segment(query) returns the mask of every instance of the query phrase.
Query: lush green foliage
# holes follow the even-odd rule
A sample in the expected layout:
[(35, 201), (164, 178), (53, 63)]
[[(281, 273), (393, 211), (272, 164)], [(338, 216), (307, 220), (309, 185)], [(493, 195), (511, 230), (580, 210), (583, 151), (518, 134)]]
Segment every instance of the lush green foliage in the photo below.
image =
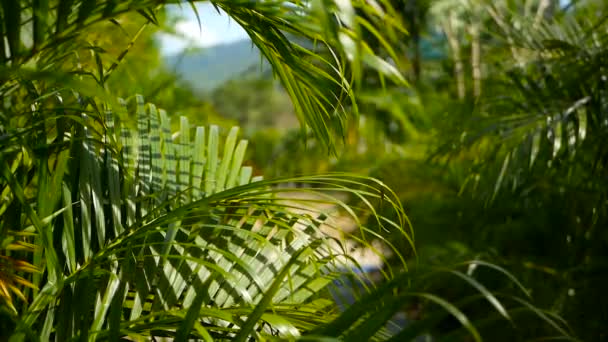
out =
[[(163, 22), (162, 1), (3, 1), (0, 14), (0, 68), (2, 108), (0, 114), (0, 240), (0, 332), (12, 340), (104, 340), (165, 338), (214, 340), (323, 339), (406, 340), (426, 335), (457, 339), (494, 337), (498, 327), (502, 338), (553, 336), (570, 338), (569, 326), (554, 313), (530, 305), (527, 290), (505, 269), (479, 260), (424, 268), (418, 264), (413, 232), (398, 196), (380, 180), (345, 172), (262, 180), (250, 166), (243, 166), (248, 141), (238, 140), (236, 127), (223, 136), (218, 125), (191, 127), (188, 119), (163, 110), (138, 95), (131, 96), (134, 90), (159, 98), (159, 104), (177, 112), (191, 113), (202, 104), (189, 90), (175, 90), (175, 77), (161, 67), (148, 27)], [(369, 139), (362, 149), (373, 154), (371, 141), (385, 142), (384, 137), (395, 138), (392, 121), (399, 119), (398, 131), (413, 136), (422, 119), (403, 129), (413, 118), (405, 108), (420, 108), (413, 100), (395, 101), (404, 84), (399, 42), (405, 31), (392, 2), (336, 1), (254, 1), (211, 1), (245, 29), (290, 98), (305, 134), (308, 130), (325, 152), (334, 149), (336, 134), (348, 143)], [(353, 257), (354, 249), (362, 244), (384, 261), (377, 285)], [(359, 105), (369, 111), (373, 104), (381, 104), (384, 114), (367, 113), (362, 135), (355, 128)], [(354, 302), (342, 311), (332, 298), (339, 283)], [(381, 102), (378, 91), (388, 78), (394, 88), (393, 98)], [(345, 231), (339, 217), (354, 221), (354, 232)], [(347, 146), (347, 154), (353, 163), (360, 149)], [(287, 183), (305, 184), (305, 189), (279, 187)], [(536, 331), (518, 325), (533, 321)], [(384, 134), (371, 140), (378, 127)], [(144, 60), (159, 70), (144, 67)], [(206, 113), (193, 119), (206, 121)]]

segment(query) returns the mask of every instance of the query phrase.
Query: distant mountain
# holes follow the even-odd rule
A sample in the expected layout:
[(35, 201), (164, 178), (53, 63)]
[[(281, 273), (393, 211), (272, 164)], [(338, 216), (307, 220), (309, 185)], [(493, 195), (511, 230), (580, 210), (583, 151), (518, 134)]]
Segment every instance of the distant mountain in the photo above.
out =
[(261, 74), (268, 67), (261, 67), (260, 51), (248, 40), (243, 40), (237, 42), (205, 48), (200, 50), (166, 57), (165, 62), (169, 69), (175, 69), (182, 78), (192, 84), (195, 89), (204, 92), (210, 91), (230, 79), (244, 75)]
[[(248, 39), (232, 43), (214, 46), (182, 54), (165, 57), (165, 63), (169, 69), (175, 69), (178, 74), (198, 91), (208, 93), (230, 79), (249, 76), (270, 75), (270, 68), (267, 62), (261, 60), (259, 51)], [(437, 32), (427, 37), (422, 37), (421, 46), (423, 60), (444, 60), (447, 54), (443, 47), (445, 37)], [(299, 45), (313, 47), (308, 43), (299, 41)], [(295, 42), (298, 38), (293, 38)]]

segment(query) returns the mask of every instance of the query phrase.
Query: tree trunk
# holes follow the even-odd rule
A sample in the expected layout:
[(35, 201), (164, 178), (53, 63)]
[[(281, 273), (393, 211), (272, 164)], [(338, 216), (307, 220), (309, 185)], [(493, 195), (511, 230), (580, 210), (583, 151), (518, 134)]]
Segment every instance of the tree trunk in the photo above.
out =
[(535, 17), (534, 23), (534, 27), (537, 28), (538, 26), (544, 18), (547, 10), (548, 9), (551, 2), (550, 0), (540, 0)]
[(514, 42), (512, 35), (511, 35), (509, 26), (495, 8), (491, 6), (487, 6), (487, 10), (490, 15), (499, 27), (503, 30), (507, 37), (507, 40), (510, 46), (512, 54), (518, 65), (524, 65), (524, 59), (519, 52)]
[(466, 94), (465, 89), (464, 68), (461, 56), (460, 49), (460, 45), (455, 33), (453, 30), (453, 24), (452, 26), (453, 17), (451, 13), (448, 18), (444, 24), (444, 30), (448, 40), (448, 42), (452, 51), (452, 56), (454, 63), (454, 73), (457, 83), (457, 93), (459, 99), (464, 99)]
[(480, 39), (479, 24), (475, 21), (470, 28), (470, 32), (472, 41), (471, 46), (471, 58), (472, 68), (473, 90), (473, 96), (476, 98), (481, 95), (481, 54)]

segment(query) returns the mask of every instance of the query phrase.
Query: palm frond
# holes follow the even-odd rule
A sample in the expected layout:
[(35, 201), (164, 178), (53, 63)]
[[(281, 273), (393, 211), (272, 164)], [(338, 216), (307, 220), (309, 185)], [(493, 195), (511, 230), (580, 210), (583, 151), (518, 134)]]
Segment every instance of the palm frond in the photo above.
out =
[[(103, 127), (84, 116), (73, 132), (71, 158), (65, 167), (64, 178), (56, 196), (69, 207), (53, 215), (55, 221), (43, 221), (42, 225), (51, 225), (55, 236), (63, 237), (54, 244), (59, 257), (67, 266), (59, 274), (65, 281), (43, 284), (41, 291), (36, 293), (17, 330), (38, 329), (37, 322), (44, 316), (44, 336), (62, 338), (78, 335), (91, 338), (131, 334), (156, 334), (150, 323), (160, 311), (169, 312), (163, 319), (174, 315), (173, 332), (180, 336), (203, 336), (203, 330), (216, 337), (227, 338), (272, 333), (274, 321), (282, 327), (286, 321), (270, 314), (276, 304), (285, 308), (309, 305), (333, 279), (354, 264), (348, 256), (351, 250), (342, 239), (331, 237), (324, 232), (332, 226), (327, 219), (335, 213), (307, 207), (289, 195), (290, 190), (275, 188), (282, 183), (296, 181), (314, 185), (315, 202), (338, 206), (354, 219), (367, 212), (376, 215), (371, 204), (380, 199), (395, 209), (396, 222), (377, 217), (380, 226), (398, 230), (413, 244), (400, 203), (384, 184), (353, 175), (333, 174), (277, 180), (253, 181), (251, 168), (242, 164), (247, 143), (237, 139), (238, 128), (231, 129), (222, 145), (218, 126), (191, 128), (183, 117), (178, 135), (167, 134), (170, 119), (165, 112), (136, 95), (130, 102), (115, 101), (122, 104), (115, 112), (133, 111), (137, 120), (137, 131), (125, 120), (130, 116), (116, 114), (110, 105), (104, 105)], [(353, 194), (365, 200), (362, 208), (350, 208), (328, 192), (336, 194)], [(288, 329), (289, 334), (301, 334), (301, 330)], [(288, 325), (302, 327), (297, 320)], [(246, 310), (240, 314), (229, 312)]]
[[(382, 46), (390, 52), (390, 57), (394, 60), (400, 60), (392, 49), (389, 37), (395, 39), (399, 33), (403, 34), (404, 30), (389, 2), (383, 0), (380, 6), (374, 6), (361, 1), (352, 2), (324, 1), (310, 3), (295, 1), (286, 2), (270, 1), (262, 4), (234, 1), (213, 1), (246, 30), (252, 40), (272, 66), (275, 74), (280, 80), (292, 99), (296, 112), (302, 123), (309, 125), (320, 141), (331, 146), (334, 126), (339, 135), (344, 136), (349, 108), (343, 107), (350, 103), (356, 113), (353, 88), (357, 86), (361, 79), (362, 65), (366, 65), (379, 72), (382, 76), (391, 78), (403, 83), (403, 78), (396, 67), (379, 58), (367, 43), (361, 39), (361, 32), (364, 27), (370, 29), (375, 38), (383, 42)], [(372, 29), (382, 24), (382, 31)]]
[[(296, 1), (272, 1), (256, 2), (232, 0), (210, 2), (242, 26), (270, 64), (292, 99), (296, 113), (303, 124), (308, 125), (326, 146), (333, 148), (335, 135), (343, 136), (347, 120), (357, 112), (354, 90), (362, 79), (362, 67), (366, 66), (386, 77), (403, 84), (404, 80), (398, 68), (380, 57), (361, 37), (363, 28), (372, 34), (393, 61), (401, 61), (391, 44), (401, 38), (405, 31), (396, 12), (388, 0), (372, 4), (362, 1), (349, 2), (337, 1), (304, 2)], [(41, 71), (57, 70), (74, 71), (82, 77), (86, 76), (103, 86), (108, 78), (125, 57), (146, 24), (134, 36), (124, 51), (117, 56), (109, 56), (103, 49), (81, 39), (80, 33), (103, 21), (110, 21), (119, 26), (118, 17), (129, 12), (137, 12), (152, 24), (157, 22), (155, 14), (158, 7), (166, 1), (97, 1), (94, 7), (87, 1), (32, 2), (22, 6), (1, 6), (0, 17), (5, 24), (0, 37), (8, 42), (6, 50), (0, 51), (2, 66), (11, 66), (13, 75), (25, 65), (38, 65)], [(90, 52), (93, 56), (89, 67), (81, 62), (83, 52)], [(9, 89), (17, 83), (14, 79), (3, 85), (2, 89)], [(33, 39), (29, 39), (33, 28)], [(78, 65), (74, 69), (70, 64)]]

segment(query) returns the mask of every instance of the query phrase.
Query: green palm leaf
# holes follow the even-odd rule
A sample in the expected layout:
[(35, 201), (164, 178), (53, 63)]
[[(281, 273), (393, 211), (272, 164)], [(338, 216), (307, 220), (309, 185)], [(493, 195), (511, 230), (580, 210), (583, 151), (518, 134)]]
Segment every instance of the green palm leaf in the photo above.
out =
[[(391, 192), (380, 183), (367, 183), (366, 178), (339, 174), (251, 183), (251, 168), (242, 165), (247, 141), (237, 141), (237, 128), (230, 130), (224, 145), (220, 143), (218, 127), (211, 126), (207, 145), (193, 146), (203, 139), (204, 128), (196, 128), (197, 135), (191, 140), (188, 122), (182, 119), (179, 137), (174, 140), (160, 128), (171, 126), (167, 114), (137, 96), (133, 99), (138, 128), (136, 133), (106, 105), (104, 114), (106, 130), (99, 134), (86, 119), (80, 134), (81, 146), (74, 150), (72, 169), (78, 176), (78, 186), (72, 189), (65, 182), (62, 194), (64, 203), (70, 203), (78, 195), (80, 211), (70, 208), (62, 213), (62, 225), (55, 225), (56, 234), (62, 235), (60, 256), (71, 265), (63, 274), (69, 287), (50, 283), (38, 294), (20, 327), (21, 331), (34, 328), (37, 317), (46, 317), (46, 336), (78, 336), (93, 339), (110, 332), (115, 336), (132, 333), (155, 334), (149, 326), (149, 316), (159, 312), (173, 312), (183, 318), (173, 322), (177, 336), (203, 335), (229, 337), (268, 334), (274, 329), (269, 322), (293, 327), (283, 331), (299, 335), (299, 321), (289, 322), (288, 315), (279, 317), (268, 314), (277, 305), (308, 305), (339, 273), (335, 270), (346, 267), (347, 258), (340, 257), (349, 250), (321, 231), (328, 214), (308, 208), (302, 212), (300, 202), (285, 203), (282, 199), (288, 192), (272, 187), (283, 182), (300, 181), (318, 185), (318, 191), (329, 190), (354, 194), (372, 201)], [(254, 310), (247, 314), (231, 314), (228, 319), (202, 315), (207, 307), (229, 310)], [(392, 196), (385, 199), (396, 211), (399, 222), (386, 221), (401, 230), (405, 222), (400, 204)], [(318, 202), (344, 204), (329, 196), (320, 194)], [(367, 211), (371, 208), (348, 208), (352, 216), (360, 210)], [(195, 151), (200, 154), (191, 158), (189, 151)], [(76, 225), (82, 228), (74, 235)], [(54, 318), (57, 313), (68, 316)]]
[[(296, 113), (303, 124), (308, 125), (325, 145), (334, 148), (334, 134), (344, 136), (347, 119), (358, 111), (354, 91), (361, 79), (363, 65), (402, 84), (406, 83), (398, 68), (378, 57), (377, 53), (361, 39), (363, 28), (378, 40), (394, 61), (401, 60), (391, 46), (392, 42), (399, 40), (405, 32), (390, 1), (380, 1), (376, 4), (360, 1), (349, 2), (337, 1), (314, 1), (310, 4), (298, 1), (274, 1), (254, 2), (239, 0), (215, 0), (209, 2), (222, 9), (243, 28), (271, 65), (274, 72), (292, 99)], [(39, 70), (62, 70), (69, 64), (79, 65), (78, 72), (103, 86), (106, 80), (121, 62), (134, 42), (133, 40), (119, 56), (106, 58), (81, 37), (78, 33), (98, 23), (109, 20), (120, 26), (116, 18), (128, 12), (136, 12), (155, 25), (158, 6), (168, 2), (155, 0), (137, 1), (63, 1), (23, 3), (19, 6), (5, 5), (0, 8), (0, 17), (5, 24), (0, 38), (8, 42), (6, 51), (0, 51), (2, 66), (12, 66), (11, 73), (19, 72), (22, 65), (37, 63), (42, 66)], [(95, 60), (91, 66), (82, 65), (79, 55), (93, 51)], [(27, 41), (31, 21), (34, 26), (34, 42)], [(2, 85), (6, 90), (16, 84), (17, 80)], [(95, 88), (93, 95), (101, 96), (103, 91)], [(36, 79), (41, 79), (43, 75), (29, 74)], [(145, 26), (132, 38), (137, 38)], [(13, 18), (23, 18), (20, 22)], [(145, 161), (147, 156), (139, 156)]]

